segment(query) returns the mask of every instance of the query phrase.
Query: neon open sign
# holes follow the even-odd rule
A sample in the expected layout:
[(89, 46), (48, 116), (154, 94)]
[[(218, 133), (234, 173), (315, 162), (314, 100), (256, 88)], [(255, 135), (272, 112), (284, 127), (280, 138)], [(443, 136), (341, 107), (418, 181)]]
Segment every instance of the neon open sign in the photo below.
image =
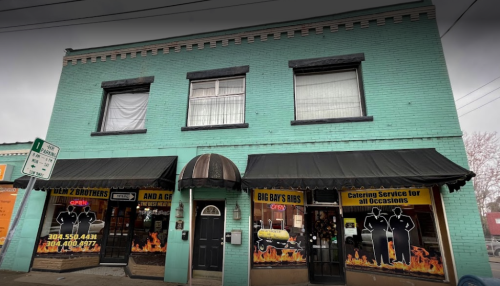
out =
[(70, 205), (75, 206), (87, 206), (89, 205), (88, 201), (84, 200), (81, 200), (78, 199), (70, 201)]
[(272, 210), (281, 211), (285, 211), (286, 209), (286, 205), (275, 204), (271, 204), (270, 207)]

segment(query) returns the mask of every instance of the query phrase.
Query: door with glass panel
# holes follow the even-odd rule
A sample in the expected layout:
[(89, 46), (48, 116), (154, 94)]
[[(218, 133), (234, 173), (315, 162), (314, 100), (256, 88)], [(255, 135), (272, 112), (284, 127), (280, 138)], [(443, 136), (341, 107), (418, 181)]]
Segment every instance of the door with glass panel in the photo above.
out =
[(131, 246), (131, 242), (133, 231), (135, 212), (137, 203), (135, 202), (109, 201), (106, 218), (104, 236), (101, 252), (100, 263), (103, 264), (127, 264)]
[(338, 208), (328, 207), (307, 207), (308, 248), (309, 252), (308, 258), (309, 278), (312, 283), (322, 283), (341, 284), (345, 283), (345, 275), (343, 261), (343, 243), (341, 231), (341, 218), (338, 212)]

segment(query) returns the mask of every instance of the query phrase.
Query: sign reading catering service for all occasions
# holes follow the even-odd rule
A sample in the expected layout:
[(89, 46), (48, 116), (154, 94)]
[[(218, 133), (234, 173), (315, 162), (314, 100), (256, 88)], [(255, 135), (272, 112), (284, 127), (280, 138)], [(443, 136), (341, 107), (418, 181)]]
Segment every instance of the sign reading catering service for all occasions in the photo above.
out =
[(110, 189), (94, 188), (92, 189), (61, 189), (63, 190), (56, 189), (52, 190), (51, 193), (52, 196), (76, 197), (83, 198), (85, 198), (108, 199), (110, 194)]
[(32, 177), (35, 177), (40, 179), (49, 180), (56, 162), (59, 151), (59, 147), (58, 147), (39, 138), (36, 138), (31, 148), (30, 152), (25, 161), (24, 165), (22, 169), (22, 173)]
[(359, 190), (347, 191), (341, 192), (342, 202), (342, 206), (366, 206), (389, 205), (431, 205), (430, 193), (429, 189), (393, 189), (391, 190), (369, 190), (371, 191)]
[(286, 205), (304, 205), (304, 197), (303, 192), (297, 191), (285, 191), (279, 190), (259, 189), (255, 189), (254, 192), (254, 202), (261, 203), (277, 204)]

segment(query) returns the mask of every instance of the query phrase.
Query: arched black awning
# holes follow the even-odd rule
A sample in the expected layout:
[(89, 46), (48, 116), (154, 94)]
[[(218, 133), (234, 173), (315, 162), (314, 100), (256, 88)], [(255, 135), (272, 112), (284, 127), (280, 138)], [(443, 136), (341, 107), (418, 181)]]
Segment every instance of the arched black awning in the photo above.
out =
[(179, 176), (178, 183), (178, 189), (180, 190), (188, 188), (203, 187), (210, 187), (232, 189), (237, 190), (241, 190), (241, 176), (239, 170), (233, 162), (224, 156), (216, 154), (204, 154), (195, 157), (184, 167)]

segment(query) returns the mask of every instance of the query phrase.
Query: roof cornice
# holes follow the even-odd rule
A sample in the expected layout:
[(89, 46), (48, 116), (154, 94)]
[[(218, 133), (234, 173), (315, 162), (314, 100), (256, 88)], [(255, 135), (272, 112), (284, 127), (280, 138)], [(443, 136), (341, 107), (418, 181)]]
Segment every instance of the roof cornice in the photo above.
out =
[(20, 150), (0, 150), (0, 156), (12, 156), (27, 155), (30, 151), (30, 149), (22, 149)]
[(409, 9), (398, 10), (334, 20), (315, 22), (310, 23), (277, 27), (209, 37), (203, 37), (194, 39), (157, 44), (146, 45), (138, 47), (109, 50), (107, 51), (67, 56), (63, 57), (63, 66), (66, 66), (71, 61), (72, 65), (76, 65), (80, 59), (81, 64), (86, 64), (89, 58), (91, 62), (96, 62), (98, 57), (104, 63), (109, 56), (112, 61), (116, 60), (118, 56), (122, 59), (126, 59), (128, 53), (131, 58), (135, 58), (139, 52), (143, 57), (147, 56), (149, 51), (154, 57), (161, 50), (165, 55), (172, 51), (176, 52), (180, 52), (184, 47), (187, 52), (193, 50), (193, 46), (197, 46), (199, 50), (204, 49), (206, 44), (211, 48), (215, 48), (219, 42), (223, 46), (228, 46), (229, 41), (234, 41), (235, 45), (240, 45), (246, 39), (247, 43), (253, 43), (256, 37), (260, 37), (260, 41), (267, 41), (270, 37), (275, 40), (279, 40), (284, 33), (289, 38), (295, 37), (295, 32), (300, 32), (302, 37), (307, 36), (312, 30), (316, 34), (322, 34), (325, 28), (333, 32), (337, 32), (340, 26), (344, 26), (346, 30), (350, 30), (354, 29), (354, 24), (360, 23), (361, 28), (369, 28), (369, 21), (376, 21), (377, 26), (385, 25), (387, 19), (393, 18), (394, 23), (401, 23), (404, 16), (410, 16), (411, 21), (418, 21), (421, 14), (427, 14), (427, 19), (435, 19), (435, 6), (426, 6)]

